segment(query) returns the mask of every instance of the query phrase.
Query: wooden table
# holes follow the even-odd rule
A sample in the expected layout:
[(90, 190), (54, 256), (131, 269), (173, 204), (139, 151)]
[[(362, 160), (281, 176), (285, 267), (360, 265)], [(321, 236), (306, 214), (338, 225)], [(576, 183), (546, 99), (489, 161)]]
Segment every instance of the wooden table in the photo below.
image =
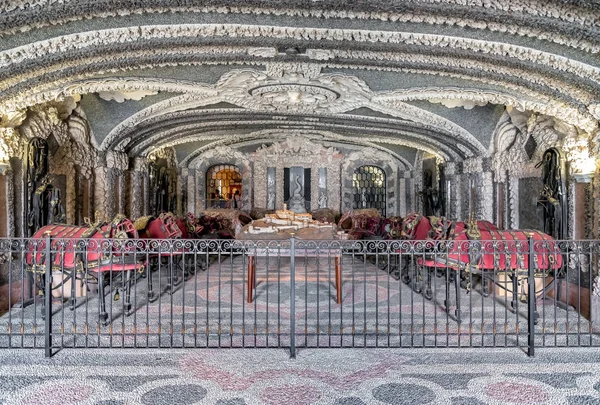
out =
[[(270, 234), (253, 234), (245, 232), (248, 228), (248, 224), (241, 233), (237, 237), (238, 240), (254, 241), (261, 241), (288, 240), (292, 237), (296, 237), (299, 240), (337, 240), (336, 236), (332, 228), (328, 229), (300, 229), (297, 231), (287, 231)], [(253, 292), (255, 288), (256, 266), (256, 258), (269, 256), (290, 257), (291, 253), (290, 249), (272, 248), (262, 248), (247, 249), (245, 253), (248, 258), (247, 277), (248, 275), (247, 296), (247, 303), (253, 303)], [(330, 251), (326, 249), (300, 248), (295, 250), (295, 257), (299, 258), (314, 257), (334, 257), (335, 267), (336, 302), (341, 305), (342, 299), (342, 295), (341, 288), (342, 284), (341, 265), (341, 250)]]
[[(253, 292), (255, 288), (256, 264), (256, 257), (278, 256), (281, 257), (290, 257), (290, 249), (256, 249), (245, 254), (248, 256), (248, 263), (247, 274), (248, 278), (247, 303), (253, 303)], [(336, 300), (337, 304), (342, 304), (342, 296), (341, 287), (342, 283), (341, 274), (341, 250), (334, 253), (328, 252), (318, 251), (315, 249), (295, 249), (295, 257), (300, 257), (304, 258), (309, 257), (334, 257), (335, 265), (335, 274)]]

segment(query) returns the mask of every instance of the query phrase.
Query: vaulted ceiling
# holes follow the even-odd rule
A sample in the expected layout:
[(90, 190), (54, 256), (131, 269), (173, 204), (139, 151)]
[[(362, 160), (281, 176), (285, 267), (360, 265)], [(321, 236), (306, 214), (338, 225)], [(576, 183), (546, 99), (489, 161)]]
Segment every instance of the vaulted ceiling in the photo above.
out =
[(553, 116), (586, 132), (596, 132), (600, 115), (600, 5), (592, 1), (517, 0), (509, 2), (483, 0), (357, 1), (318, 0), (258, 1), (190, 1), (178, 0), (112, 1), (85, 0), (39, 1), (8, 1), (0, 5), (0, 110), (3, 114), (42, 102), (76, 96), (90, 123), (96, 145), (102, 150), (121, 150), (132, 156), (146, 155), (159, 147), (174, 147), (180, 164), (193, 161), (201, 152), (222, 144), (247, 151), (272, 141), (303, 134), (323, 143), (349, 149), (372, 146), (411, 164), (417, 151), (424, 151), (452, 161), (487, 154), (496, 123), (506, 107)]

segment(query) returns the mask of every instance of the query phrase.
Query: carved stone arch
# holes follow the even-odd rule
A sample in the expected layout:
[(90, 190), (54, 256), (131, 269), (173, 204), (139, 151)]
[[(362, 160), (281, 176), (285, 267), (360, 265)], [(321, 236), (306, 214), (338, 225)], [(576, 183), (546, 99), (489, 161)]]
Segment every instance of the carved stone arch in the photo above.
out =
[(382, 155), (382, 153), (371, 148), (366, 148), (359, 151), (351, 153), (345, 158), (342, 167), (342, 211), (352, 210), (353, 186), (352, 181), (355, 170), (362, 166), (368, 165), (380, 167), (384, 172), (386, 177), (386, 216), (396, 215), (399, 211), (398, 194), (398, 175), (400, 170), (406, 169), (400, 162), (387, 155)]
[(252, 207), (252, 165), (249, 159), (242, 153), (228, 146), (222, 146), (205, 152), (189, 162), (188, 168), (195, 173), (195, 182), (194, 186), (195, 190), (194, 194), (195, 200), (193, 208), (188, 202), (188, 210), (198, 213), (207, 208), (205, 199), (206, 187), (206, 173), (210, 167), (221, 164), (238, 166), (242, 176), (242, 195), (241, 199), (242, 205), (241, 209), (249, 211)]

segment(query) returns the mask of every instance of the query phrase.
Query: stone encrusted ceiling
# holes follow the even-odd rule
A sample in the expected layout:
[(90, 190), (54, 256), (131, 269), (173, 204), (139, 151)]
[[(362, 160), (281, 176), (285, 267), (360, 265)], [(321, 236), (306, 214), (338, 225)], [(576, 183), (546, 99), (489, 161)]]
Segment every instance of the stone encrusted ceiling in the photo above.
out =
[[(495, 123), (504, 105), (554, 116), (587, 132), (597, 131), (600, 108), (599, 32), (600, 8), (596, 2), (528, 0), (498, 2), (485, 0), (359, 1), (210, 1), (190, 3), (182, 0), (112, 1), (34, 1), (7, 1), (0, 5), (0, 109), (3, 113), (73, 94), (89, 94), (81, 100), (97, 141), (105, 150), (120, 148), (135, 157), (160, 147), (176, 146), (178, 161), (188, 161), (205, 149), (221, 144), (248, 150), (262, 142), (303, 132), (320, 136), (323, 142), (383, 148), (392, 153), (421, 150), (453, 161), (486, 153)], [(137, 91), (159, 93), (136, 101), (100, 101), (91, 95), (103, 91)], [(266, 73), (267, 78), (253, 77), (255, 87), (244, 87), (237, 76), (221, 86), (224, 75), (245, 69)], [(260, 97), (280, 97), (287, 92), (291, 108), (270, 108)], [(318, 108), (293, 108), (307, 102), (306, 95), (328, 99)], [(332, 93), (331, 76), (342, 75), (345, 79)], [(253, 98), (230, 93), (232, 89), (253, 91)], [(276, 87), (268, 80), (275, 71)]]

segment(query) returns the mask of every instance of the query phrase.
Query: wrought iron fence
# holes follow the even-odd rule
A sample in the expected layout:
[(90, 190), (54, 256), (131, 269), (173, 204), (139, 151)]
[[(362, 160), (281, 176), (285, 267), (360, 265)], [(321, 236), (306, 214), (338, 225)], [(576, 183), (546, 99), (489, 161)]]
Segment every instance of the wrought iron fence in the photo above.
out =
[(533, 355), (535, 347), (560, 346), (600, 346), (600, 331), (594, 320), (592, 288), (600, 257), (600, 241), (451, 241), (305, 240), (294, 239), (261, 241), (215, 240), (44, 239), (0, 239), (0, 298), (5, 305), (0, 315), (0, 348), (45, 348), (48, 355), (60, 348), (111, 347), (216, 347), (289, 348), (293, 356), (297, 348), (324, 347), (519, 347)]

